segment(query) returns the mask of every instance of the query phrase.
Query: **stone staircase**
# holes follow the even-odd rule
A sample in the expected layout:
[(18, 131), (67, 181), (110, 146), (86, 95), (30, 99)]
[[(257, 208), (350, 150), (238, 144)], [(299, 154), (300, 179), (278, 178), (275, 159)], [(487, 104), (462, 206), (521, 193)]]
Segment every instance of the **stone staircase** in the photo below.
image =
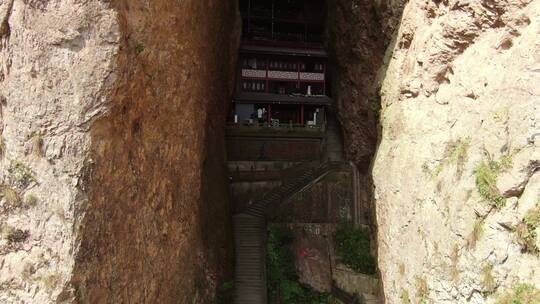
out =
[(241, 304), (248, 303), (266, 303), (267, 294), (265, 265), (266, 249), (266, 218), (245, 214), (236, 214), (233, 219), (235, 242), (235, 253), (236, 257), (235, 272), (235, 303)]
[(312, 162), (303, 164), (294, 170), (291, 177), (283, 179), (282, 185), (264, 194), (261, 198), (257, 199), (242, 212), (237, 214), (233, 218), (235, 245), (235, 304), (267, 304), (266, 275), (266, 216), (269, 211), (278, 207), (282, 202), (315, 183), (339, 165), (339, 163), (328, 162), (321, 164)]

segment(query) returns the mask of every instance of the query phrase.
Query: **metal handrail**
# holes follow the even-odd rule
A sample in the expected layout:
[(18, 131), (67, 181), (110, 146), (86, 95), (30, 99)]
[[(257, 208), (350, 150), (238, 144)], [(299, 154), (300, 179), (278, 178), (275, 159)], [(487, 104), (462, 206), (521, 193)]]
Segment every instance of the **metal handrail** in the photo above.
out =
[(261, 132), (261, 134), (279, 132), (283, 133), (306, 132), (306, 134), (321, 133), (326, 131), (326, 124), (314, 125), (290, 124), (282, 124), (279, 126), (272, 126), (265, 123), (254, 123), (249, 125), (245, 125), (240, 123), (227, 123), (227, 128), (231, 131), (236, 131), (241, 132), (243, 131), (251, 133), (257, 132)]
[[(312, 173), (314, 179), (301, 188), (297, 191), (295, 193), (303, 189), (319, 177), (343, 164), (340, 162), (326, 161), (322, 163), (314, 162), (308, 162), (300, 164), (294, 167), (295, 171), (301, 168), (303, 169), (297, 176), (302, 174), (312, 169), (314, 170)], [(252, 200), (253, 203), (252, 206), (259, 204), (264, 200), (269, 197), (274, 193), (278, 192), (278, 190), (286, 185), (286, 182), (281, 185), (262, 194), (257, 198)], [(292, 196), (292, 194), (284, 198), (281, 194), (278, 201), (278, 204), (282, 202)], [(289, 182), (296, 180), (292, 178)], [(249, 209), (249, 207), (246, 208)]]

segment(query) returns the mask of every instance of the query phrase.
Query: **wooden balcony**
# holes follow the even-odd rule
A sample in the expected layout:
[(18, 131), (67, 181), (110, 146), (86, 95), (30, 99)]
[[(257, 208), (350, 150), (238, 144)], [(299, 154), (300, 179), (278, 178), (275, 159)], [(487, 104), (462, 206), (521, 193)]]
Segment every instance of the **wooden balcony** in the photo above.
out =
[(281, 80), (285, 81), (294, 80), (314, 82), (325, 82), (325, 74), (321, 72), (318, 73), (314, 72), (307, 72), (285, 71), (272, 70), (268, 71), (266, 70), (246, 69), (242, 69), (241, 74), (243, 78), (253, 79), (270, 80)]
[(254, 43), (249, 41), (244, 41), (240, 47), (240, 53), (247, 54), (277, 55), (280, 56), (293, 56), (317, 58), (327, 58), (328, 54), (324, 49), (322, 44), (311, 44), (285, 43), (267, 42), (266, 44), (263, 42)]
[(228, 123), (227, 125), (226, 132), (227, 136), (242, 137), (269, 137), (284, 138), (282, 137), (291, 138), (322, 138), (324, 135), (326, 127), (324, 124), (318, 125), (283, 124), (276, 126), (271, 126), (266, 123), (254, 123), (250, 124), (236, 123)]
[(237, 103), (251, 103), (286, 104), (294, 104), (317, 105), (332, 105), (332, 100), (330, 97), (322, 95), (315, 95), (307, 96), (309, 95), (291, 94), (278, 94), (266, 93), (244, 92), (240, 92), (233, 97), (233, 101)]

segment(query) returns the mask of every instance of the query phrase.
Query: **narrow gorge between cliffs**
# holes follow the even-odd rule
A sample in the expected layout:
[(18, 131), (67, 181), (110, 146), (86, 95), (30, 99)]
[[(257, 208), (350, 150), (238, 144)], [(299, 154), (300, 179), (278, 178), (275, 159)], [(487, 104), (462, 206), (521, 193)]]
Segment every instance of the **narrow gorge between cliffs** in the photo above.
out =
[(384, 49), (389, 43), (384, 35), (377, 11), (372, 3), (352, 4), (342, 1), (247, 1), (239, 1), (242, 24), (242, 30), (233, 96), (227, 121), (226, 138), (231, 197), (233, 208), (233, 237), (235, 245), (234, 280), (226, 284), (230, 289), (229, 301), (236, 303), (332, 303), (336, 301), (347, 303), (380, 303), (383, 297), (376, 261), (376, 221), (371, 189), (372, 182), (370, 168), (377, 141), (377, 122), (380, 106), (378, 74), (383, 64)]

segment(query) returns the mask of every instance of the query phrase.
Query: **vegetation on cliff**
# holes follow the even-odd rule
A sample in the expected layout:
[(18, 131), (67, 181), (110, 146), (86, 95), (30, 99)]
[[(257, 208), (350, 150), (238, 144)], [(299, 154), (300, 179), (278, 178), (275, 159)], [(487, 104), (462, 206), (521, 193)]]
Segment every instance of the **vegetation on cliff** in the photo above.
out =
[(495, 208), (502, 208), (506, 204), (506, 200), (497, 187), (497, 178), (502, 171), (509, 169), (512, 165), (511, 159), (507, 156), (498, 161), (491, 160), (487, 162), (483, 162), (476, 168), (476, 184), (479, 194)]
[(534, 254), (540, 253), (540, 249), (537, 245), (537, 240), (538, 236), (536, 230), (540, 225), (540, 200), (539, 198), (537, 205), (526, 213), (523, 219), (522, 223), (519, 224), (516, 229), (517, 235), (518, 233), (519, 240), (525, 251)]
[(270, 303), (311, 304), (322, 304), (331, 303), (332, 299), (332, 295), (318, 293), (301, 285), (298, 281), (298, 274), (294, 263), (294, 259), (292, 253), (288, 248), (294, 237), (293, 233), (289, 229), (274, 225), (270, 225), (268, 229), (267, 254), (268, 297)]
[(497, 304), (525, 304), (540, 303), (540, 290), (532, 285), (528, 284), (518, 284), (511, 289), (507, 291), (498, 298)]
[(376, 261), (371, 253), (370, 236), (369, 232), (363, 229), (355, 227), (351, 225), (344, 224), (339, 226), (335, 234), (335, 239), (336, 253), (340, 261), (358, 273), (371, 274), (376, 274)]

